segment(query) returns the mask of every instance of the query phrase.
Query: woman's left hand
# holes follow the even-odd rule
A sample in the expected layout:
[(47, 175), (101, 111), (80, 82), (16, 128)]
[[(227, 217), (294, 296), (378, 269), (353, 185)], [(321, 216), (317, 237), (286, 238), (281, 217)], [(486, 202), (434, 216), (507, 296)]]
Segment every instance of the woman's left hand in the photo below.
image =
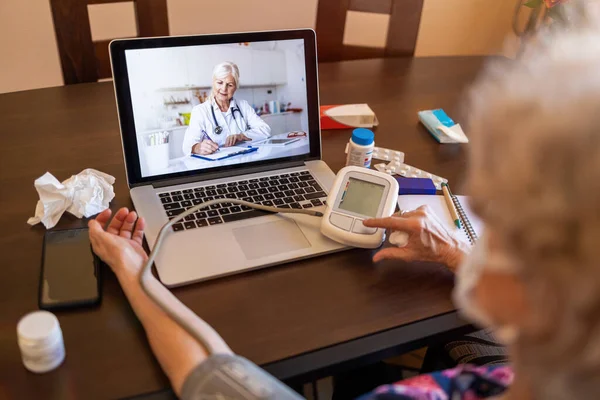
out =
[(408, 262), (419, 261), (428, 261), (442, 263), (455, 273), (463, 258), (468, 251), (468, 246), (457, 239), (454, 235), (447, 231), (433, 211), (427, 206), (422, 206), (415, 210), (386, 218), (367, 219), (362, 223), (368, 227), (385, 228), (394, 231), (405, 232), (408, 236), (408, 243), (403, 247), (390, 246), (379, 251), (374, 255), (373, 261), (377, 262), (385, 259), (400, 260)]
[(227, 136), (226, 138), (225, 145), (223, 146), (227, 147), (232, 146), (240, 142), (252, 140), (245, 135), (241, 133), (240, 134), (236, 134)]

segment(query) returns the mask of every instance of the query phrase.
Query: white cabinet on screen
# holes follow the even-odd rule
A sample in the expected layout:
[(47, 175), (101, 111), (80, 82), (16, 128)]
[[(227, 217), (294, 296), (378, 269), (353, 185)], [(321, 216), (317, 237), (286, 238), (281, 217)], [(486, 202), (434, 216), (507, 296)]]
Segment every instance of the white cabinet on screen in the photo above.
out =
[(284, 53), (279, 51), (259, 50), (252, 50), (252, 62), (254, 70), (252, 84), (257, 86), (264, 85), (281, 85), (287, 83), (287, 77), (285, 57)]
[(308, 128), (302, 126), (302, 122), (301, 113), (290, 113), (285, 115), (285, 119), (286, 127), (287, 132), (302, 131), (306, 131), (308, 134)]
[(270, 127), (272, 136), (297, 131), (303, 130), (301, 119), (301, 114), (297, 113), (285, 112), (287, 113), (269, 114), (263, 115), (262, 118)]
[(152, 57), (146, 56), (146, 61), (149, 70), (157, 74), (155, 88), (174, 88), (193, 87), (210, 88), (212, 84), (212, 73), (215, 66), (220, 63), (226, 61), (234, 62), (238, 66), (240, 74), (240, 86), (246, 87), (257, 86), (282, 85), (287, 84), (287, 77), (285, 53), (281, 51), (265, 50), (256, 50), (241, 46), (206, 46), (198, 47), (194, 46), (188, 47), (183, 51), (164, 53), (164, 49), (152, 49)]
[(283, 133), (287, 132), (284, 115), (280, 114), (269, 114), (261, 116), (264, 121), (268, 124), (271, 129), (271, 136), (279, 135)]
[(212, 86), (212, 75), (214, 67), (219, 64), (226, 61), (230, 61), (234, 63), (238, 66), (240, 74), (240, 85), (245, 86), (252, 85), (251, 80), (253, 75), (251, 54), (249, 49), (232, 46), (215, 47), (207, 46), (202, 48), (194, 47), (189, 47), (186, 51), (186, 60), (189, 77), (188, 86), (208, 88)]
[(273, 51), (269, 56), (270, 59), (272, 84), (279, 85), (287, 84), (287, 75), (286, 64), (285, 53), (280, 51)]
[(174, 52), (169, 49), (152, 49), (148, 51), (140, 52), (148, 72), (152, 74), (152, 79), (149, 80), (155, 88), (170, 88), (183, 87), (189, 82), (188, 71), (185, 54), (184, 52)]
[(231, 52), (226, 55), (226, 60), (234, 62), (238, 66), (240, 78), (240, 86), (247, 86), (252, 85), (252, 78), (254, 74), (252, 62), (251, 51), (246, 48), (241, 47), (239, 48), (233, 48)]
[(192, 46), (185, 49), (185, 55), (189, 79), (189, 81), (185, 84), (189, 86), (206, 87), (211, 87), (212, 83), (212, 72), (215, 63), (214, 58), (216, 55), (214, 50), (209, 46), (201, 48), (194, 46)]

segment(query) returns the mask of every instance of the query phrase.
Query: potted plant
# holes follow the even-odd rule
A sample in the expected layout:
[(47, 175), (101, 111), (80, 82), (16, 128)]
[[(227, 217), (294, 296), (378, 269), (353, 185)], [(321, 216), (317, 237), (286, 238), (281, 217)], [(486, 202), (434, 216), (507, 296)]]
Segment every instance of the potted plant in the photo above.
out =
[[(564, 7), (572, 0), (528, 0), (524, 2), (522, 0), (518, 0), (513, 21), (513, 28), (516, 35), (520, 37), (530, 35), (536, 32), (541, 25), (556, 21), (562, 21), (564, 18)], [(524, 28), (520, 27), (521, 13), (527, 8), (531, 9), (531, 11)]]

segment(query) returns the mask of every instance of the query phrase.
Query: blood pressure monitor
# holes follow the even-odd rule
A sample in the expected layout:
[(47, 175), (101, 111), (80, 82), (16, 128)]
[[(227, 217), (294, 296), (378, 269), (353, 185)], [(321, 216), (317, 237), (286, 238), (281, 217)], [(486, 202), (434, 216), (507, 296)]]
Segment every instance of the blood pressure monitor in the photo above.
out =
[(377, 248), (382, 244), (385, 238), (385, 229), (364, 227), (362, 221), (366, 219), (388, 217), (394, 213), (397, 205), (399, 188), (396, 180), (389, 175), (362, 167), (349, 166), (342, 169), (338, 174), (327, 199), (327, 205), (321, 224), (321, 233), (336, 242), (359, 248)]

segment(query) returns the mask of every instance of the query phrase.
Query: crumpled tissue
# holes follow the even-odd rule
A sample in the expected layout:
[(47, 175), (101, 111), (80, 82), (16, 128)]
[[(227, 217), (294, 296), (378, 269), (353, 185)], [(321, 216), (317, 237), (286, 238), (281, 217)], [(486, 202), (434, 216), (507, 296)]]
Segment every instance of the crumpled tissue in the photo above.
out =
[(55, 226), (64, 212), (68, 212), (79, 218), (83, 216), (89, 217), (107, 209), (110, 202), (114, 197), (114, 190), (112, 185), (115, 181), (115, 177), (93, 169), (86, 169), (60, 183), (49, 171), (34, 181), (34, 185), (41, 199), (36, 204), (35, 216), (28, 219), (27, 224), (34, 225), (41, 222), (48, 229)]

